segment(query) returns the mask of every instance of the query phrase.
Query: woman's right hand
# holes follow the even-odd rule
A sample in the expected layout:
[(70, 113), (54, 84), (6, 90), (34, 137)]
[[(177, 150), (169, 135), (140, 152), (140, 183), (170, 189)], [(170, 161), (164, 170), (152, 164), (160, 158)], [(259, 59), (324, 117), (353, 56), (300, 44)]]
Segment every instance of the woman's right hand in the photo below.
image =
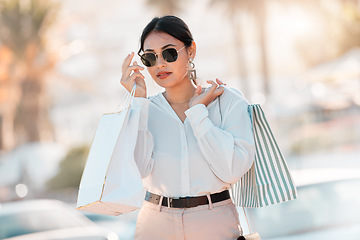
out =
[(130, 65), (132, 60), (134, 56), (134, 52), (133, 52), (127, 56), (124, 61), (122, 67), (122, 76), (120, 82), (129, 92), (131, 92), (135, 82), (136, 84), (135, 97), (142, 97), (146, 98), (147, 94), (145, 80), (144, 82), (144, 77), (140, 72), (140, 70), (144, 70), (144, 68), (138, 65), (136, 61), (131, 65)]

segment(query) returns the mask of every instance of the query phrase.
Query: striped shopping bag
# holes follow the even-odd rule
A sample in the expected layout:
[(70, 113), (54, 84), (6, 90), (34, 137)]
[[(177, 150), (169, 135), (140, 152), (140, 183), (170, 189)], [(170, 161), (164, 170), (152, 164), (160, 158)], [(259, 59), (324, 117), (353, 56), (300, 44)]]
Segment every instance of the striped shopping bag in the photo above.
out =
[(239, 181), (232, 185), (231, 194), (235, 205), (245, 207), (262, 207), (287, 201), (297, 199), (297, 191), (284, 158), (278, 146), (263, 112), (259, 104), (254, 105), (249, 105), (248, 111), (252, 122), (256, 151), (254, 164), (250, 169)]

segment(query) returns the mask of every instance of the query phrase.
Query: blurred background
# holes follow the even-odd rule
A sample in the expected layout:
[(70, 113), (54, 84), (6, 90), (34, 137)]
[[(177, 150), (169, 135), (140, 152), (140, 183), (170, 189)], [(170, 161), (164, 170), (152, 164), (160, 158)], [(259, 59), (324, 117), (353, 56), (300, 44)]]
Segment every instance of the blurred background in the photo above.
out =
[[(0, 0), (0, 214), (7, 204), (33, 199), (54, 199), (75, 206), (79, 183), (91, 142), (101, 115), (116, 110), (125, 92), (120, 83), (122, 60), (132, 51), (137, 52), (141, 33), (146, 24), (154, 17), (170, 14), (179, 16), (188, 24), (197, 45), (196, 68), (201, 81), (218, 78), (231, 87), (239, 89), (251, 103), (260, 103), (263, 107), (279, 145), (299, 185), (333, 181), (351, 177), (357, 179), (357, 185), (339, 188), (349, 191), (325, 192), (325, 197), (353, 194), (355, 189), (359, 189), (360, 149), (360, 0), (316, 0), (310, 1), (288, 0), (118, 0), (87, 1), (83, 0)], [(152, 80), (149, 74), (145, 73), (149, 96), (162, 91)], [(121, 224), (132, 222), (125, 230), (131, 238), (136, 214), (132, 217), (125, 216)], [(293, 232), (286, 232), (284, 236), (313, 231), (307, 228)], [(250, 213), (255, 223), (259, 213)], [(334, 202), (330, 209), (337, 209)], [(315, 229), (330, 228), (326, 225)], [(347, 222), (341, 225), (348, 226), (352, 224)], [(308, 213), (314, 218), (312, 210)], [(268, 237), (277, 237), (269, 233)], [(352, 210), (360, 211), (359, 207)]]

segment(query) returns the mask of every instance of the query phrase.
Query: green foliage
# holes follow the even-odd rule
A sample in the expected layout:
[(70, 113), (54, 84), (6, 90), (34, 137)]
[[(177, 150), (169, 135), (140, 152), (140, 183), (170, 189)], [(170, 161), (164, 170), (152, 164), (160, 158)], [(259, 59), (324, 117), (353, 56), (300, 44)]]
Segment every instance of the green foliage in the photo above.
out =
[(70, 150), (65, 157), (61, 162), (59, 166), (59, 173), (47, 182), (47, 187), (51, 190), (56, 190), (70, 188), (78, 188), (79, 186), (83, 170), (85, 165), (89, 150), (89, 148), (86, 144), (86, 146), (81, 146), (70, 149)]

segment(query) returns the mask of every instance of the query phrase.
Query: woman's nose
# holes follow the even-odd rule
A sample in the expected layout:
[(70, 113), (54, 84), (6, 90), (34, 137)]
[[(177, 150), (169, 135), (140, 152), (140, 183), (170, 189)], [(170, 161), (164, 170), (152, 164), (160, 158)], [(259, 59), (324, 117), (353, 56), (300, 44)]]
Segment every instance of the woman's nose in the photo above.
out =
[(156, 64), (157, 67), (162, 67), (166, 66), (166, 62), (162, 56), (161, 54), (159, 55), (158, 56)]

